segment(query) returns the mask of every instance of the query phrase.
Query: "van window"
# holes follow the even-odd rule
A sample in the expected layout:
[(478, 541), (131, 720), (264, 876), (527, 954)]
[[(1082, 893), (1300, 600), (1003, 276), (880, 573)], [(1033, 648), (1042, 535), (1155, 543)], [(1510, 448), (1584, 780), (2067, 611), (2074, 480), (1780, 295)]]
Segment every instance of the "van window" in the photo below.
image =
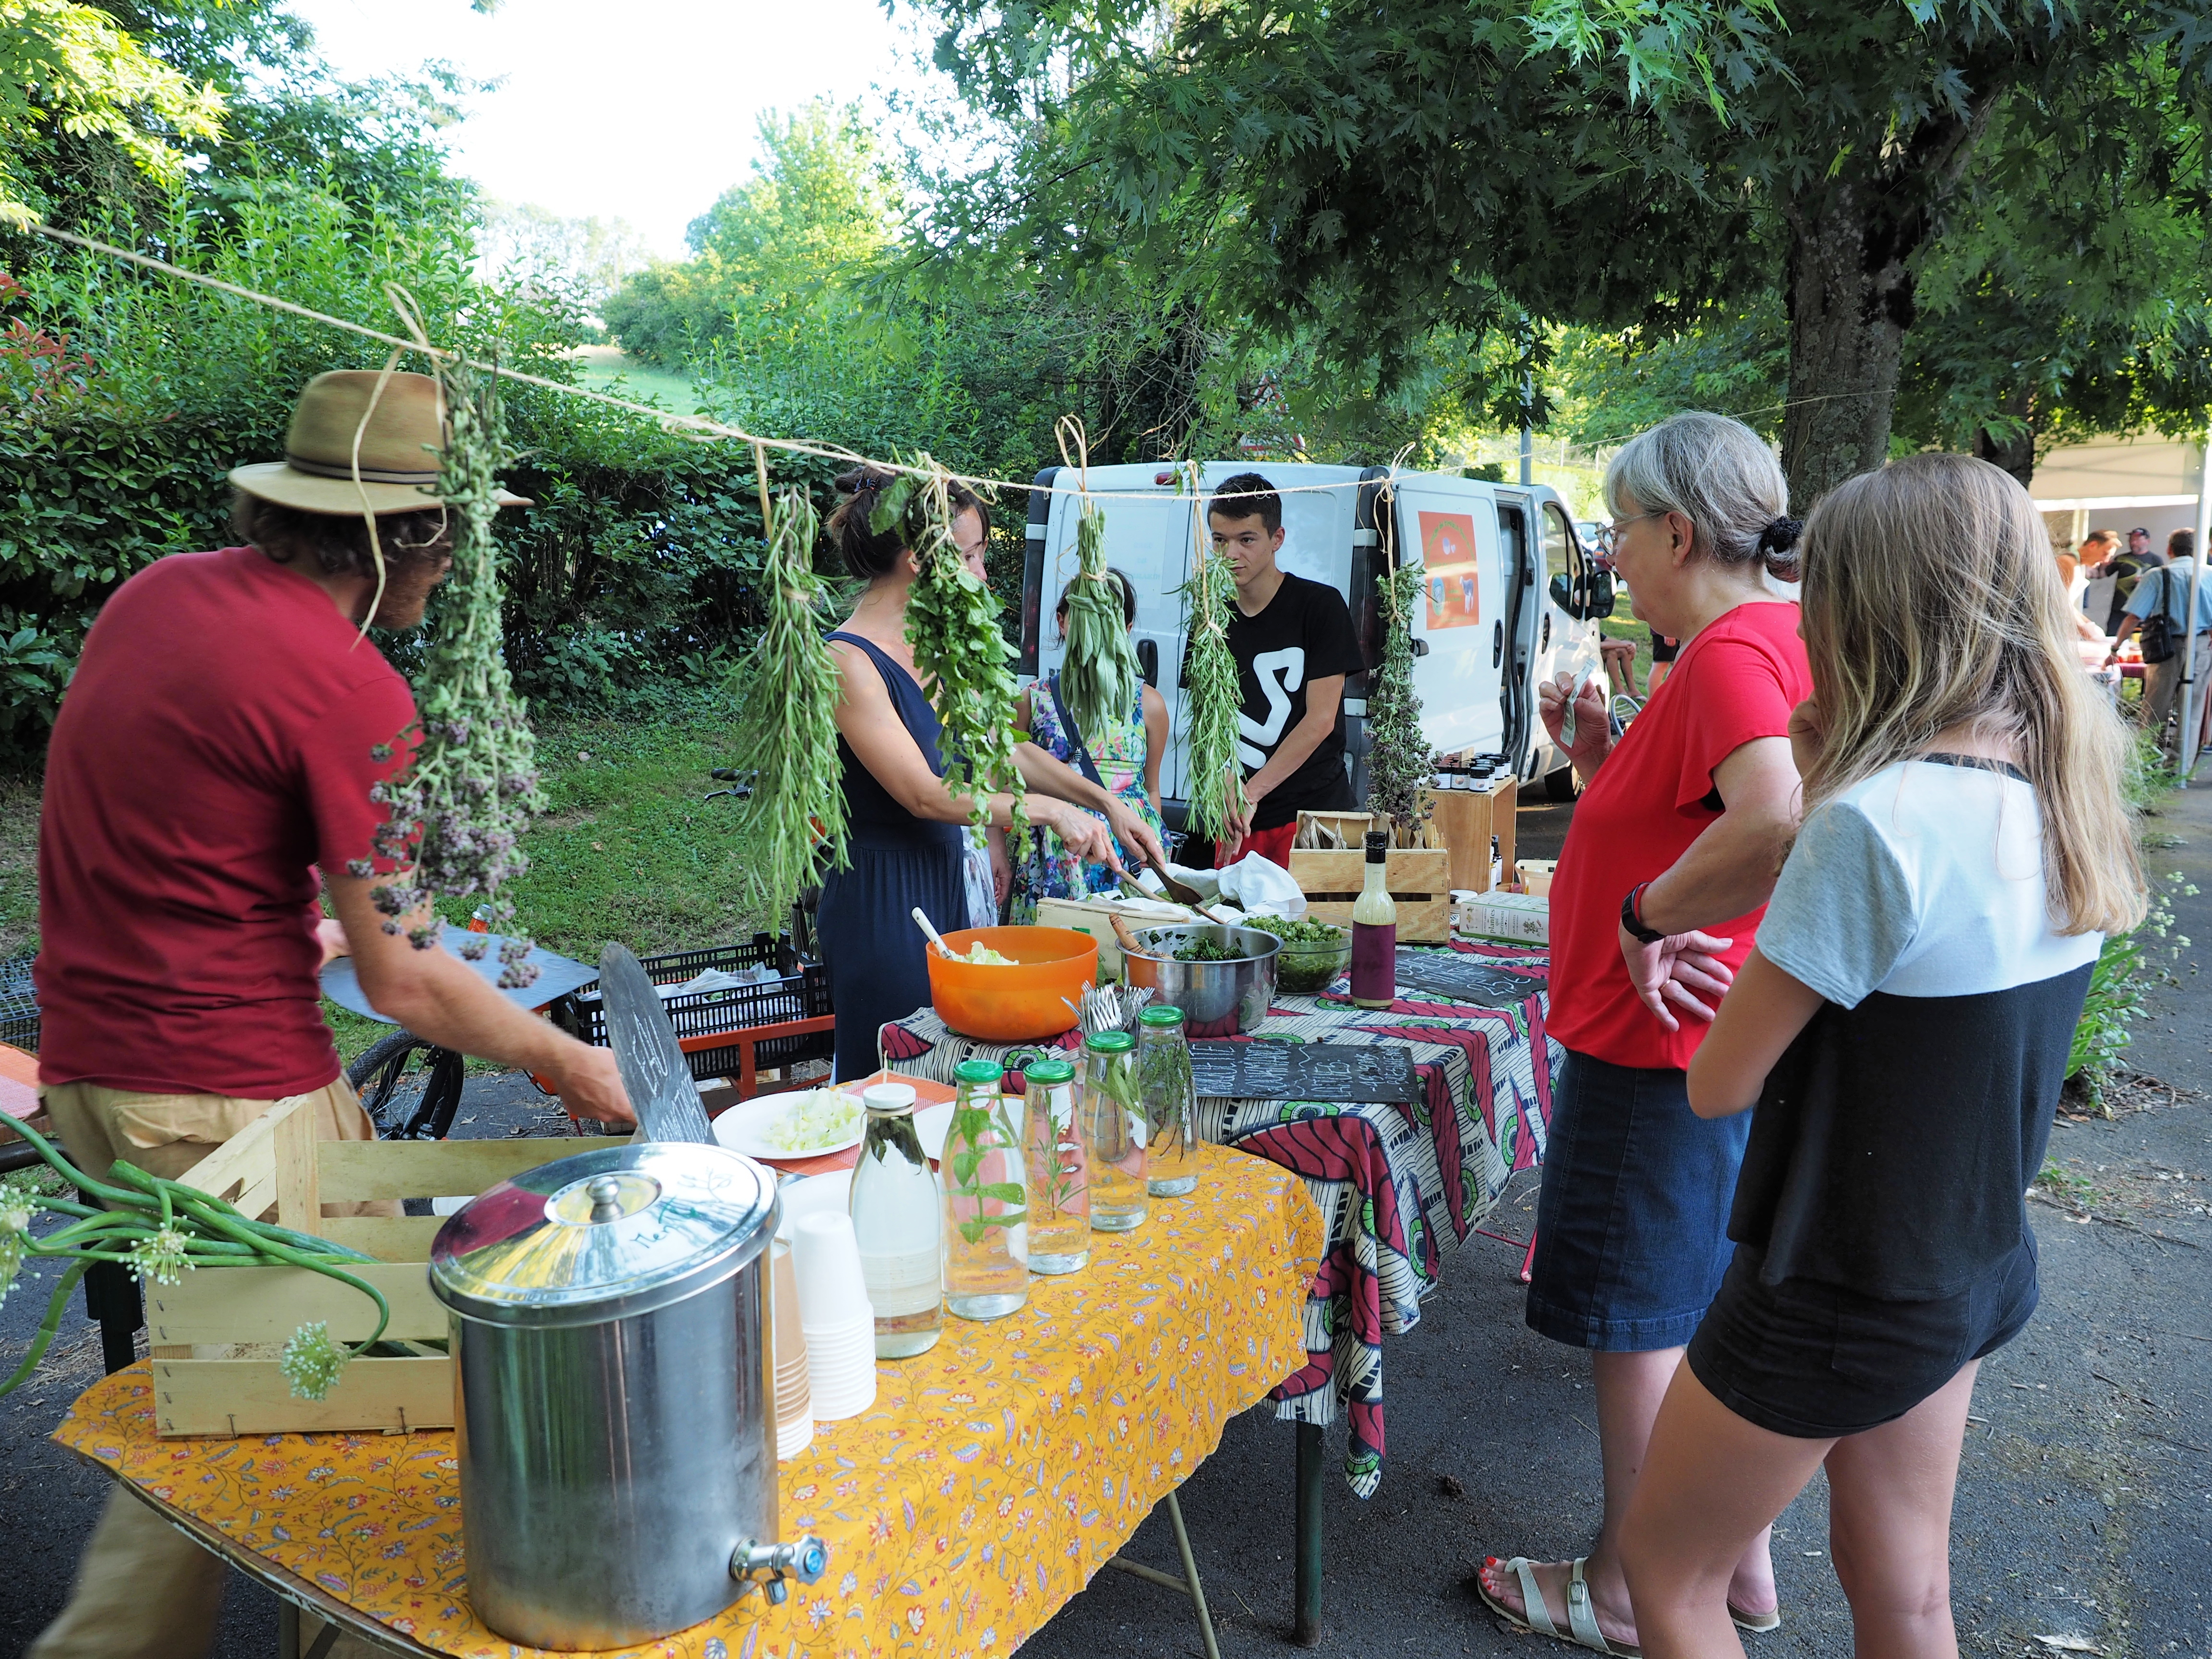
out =
[(1576, 544), (1570, 526), (1559, 507), (1547, 503), (1542, 516), (1547, 576), (1565, 574), (1571, 583), (1576, 574)]

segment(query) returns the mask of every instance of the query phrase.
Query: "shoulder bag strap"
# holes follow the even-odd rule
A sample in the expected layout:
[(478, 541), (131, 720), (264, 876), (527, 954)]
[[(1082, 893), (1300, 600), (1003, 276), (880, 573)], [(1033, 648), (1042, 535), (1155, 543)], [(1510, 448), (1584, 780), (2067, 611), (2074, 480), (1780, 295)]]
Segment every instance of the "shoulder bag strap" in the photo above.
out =
[(1056, 672), (1045, 682), (1059, 720), (1073, 747), (1078, 768), (1089, 781), (1103, 790), (1103, 778), (1088, 749), (1085, 736), (1073, 717), (1062, 696), (1059, 676)]

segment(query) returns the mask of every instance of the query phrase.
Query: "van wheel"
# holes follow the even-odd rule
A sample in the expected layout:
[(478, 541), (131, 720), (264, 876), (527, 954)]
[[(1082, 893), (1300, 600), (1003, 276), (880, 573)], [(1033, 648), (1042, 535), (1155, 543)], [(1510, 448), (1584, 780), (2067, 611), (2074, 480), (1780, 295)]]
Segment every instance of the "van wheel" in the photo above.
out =
[(1543, 780), (1546, 798), (1552, 802), (1571, 802), (1577, 799), (1581, 790), (1579, 776), (1573, 766), (1570, 765), (1548, 773)]

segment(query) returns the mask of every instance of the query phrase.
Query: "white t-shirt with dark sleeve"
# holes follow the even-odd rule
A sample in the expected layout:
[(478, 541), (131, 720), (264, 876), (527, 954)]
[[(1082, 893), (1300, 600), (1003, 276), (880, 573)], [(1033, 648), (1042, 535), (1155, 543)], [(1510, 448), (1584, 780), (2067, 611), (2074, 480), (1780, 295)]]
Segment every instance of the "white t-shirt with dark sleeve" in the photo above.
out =
[(1771, 1074), (1755, 1113), (1729, 1234), (1764, 1253), (1761, 1279), (1814, 1279), (1893, 1301), (1953, 1296), (2028, 1248), (2022, 1194), (2040, 1169), (2072, 1037), (2101, 936), (2063, 933), (2047, 902), (2036, 793), (2014, 768), (1968, 757), (1935, 757), (1892, 765), (1822, 805), (1807, 817), (1786, 860), (1758, 935), (1758, 951), (1825, 1000)]

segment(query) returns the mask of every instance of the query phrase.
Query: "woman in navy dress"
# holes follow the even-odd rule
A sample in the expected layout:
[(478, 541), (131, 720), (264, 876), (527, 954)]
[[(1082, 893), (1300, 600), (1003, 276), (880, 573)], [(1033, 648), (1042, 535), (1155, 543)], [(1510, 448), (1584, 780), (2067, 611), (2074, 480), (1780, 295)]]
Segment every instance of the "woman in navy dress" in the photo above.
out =
[[(919, 562), (896, 532), (872, 534), (867, 522), (891, 473), (857, 468), (836, 480), (846, 499), (830, 520), (830, 531), (853, 574), (868, 583), (848, 623), (828, 637), (842, 672), (838, 744), (848, 814), (847, 866), (824, 878), (817, 922), (836, 1018), (836, 1077), (842, 1081), (866, 1077), (878, 1068), (879, 1026), (930, 1004), (923, 939), (909, 914), (917, 906), (941, 929), (958, 928), (967, 919), (963, 826), (969, 822), (973, 800), (946, 787), (939, 750), (939, 724), (917, 677), (905, 617)], [(1051, 793), (1103, 794), (1078, 775), (1033, 750), (1019, 757), (1030, 792), (1025, 813), (1087, 860), (1111, 859), (1109, 824)], [(988, 529), (982, 502), (956, 484), (953, 537), (965, 560), (979, 558)], [(1010, 827), (1012, 796), (997, 793), (986, 797), (992, 827)]]

